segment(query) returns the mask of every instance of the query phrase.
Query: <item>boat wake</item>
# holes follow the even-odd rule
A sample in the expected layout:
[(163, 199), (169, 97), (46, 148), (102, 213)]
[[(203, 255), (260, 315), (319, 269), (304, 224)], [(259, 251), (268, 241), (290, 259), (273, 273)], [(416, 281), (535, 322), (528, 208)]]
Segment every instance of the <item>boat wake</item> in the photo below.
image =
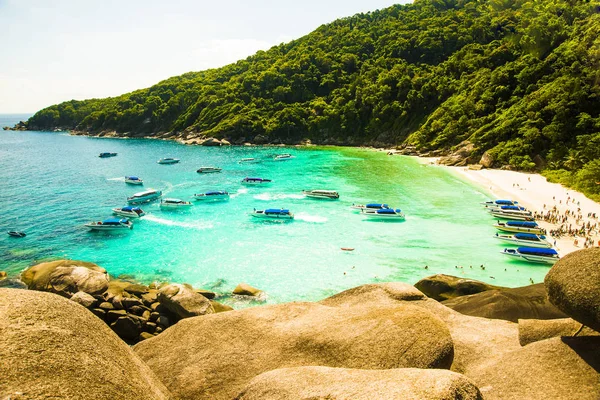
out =
[(215, 226), (209, 222), (197, 222), (193, 223), (176, 221), (160, 218), (153, 215), (147, 215), (141, 218), (144, 220), (154, 222), (160, 224), (170, 226), (174, 226), (186, 228), (200, 230), (211, 229)]
[(262, 193), (254, 196), (253, 195), (254, 199), (266, 201), (278, 200), (287, 199), (302, 199), (306, 196), (299, 194), (278, 194)]
[(248, 189), (244, 188), (239, 188), (236, 193), (232, 193), (230, 194), (230, 198), (233, 198), (237, 197), (242, 194), (246, 194), (248, 193)]
[(119, 181), (124, 182), (125, 178), (123, 177), (117, 177), (115, 178), (107, 178), (107, 181)]
[(327, 222), (328, 219), (325, 217), (318, 216), (305, 213), (299, 213), (295, 214), (295, 220), (298, 220), (306, 222), (317, 223), (323, 223)]

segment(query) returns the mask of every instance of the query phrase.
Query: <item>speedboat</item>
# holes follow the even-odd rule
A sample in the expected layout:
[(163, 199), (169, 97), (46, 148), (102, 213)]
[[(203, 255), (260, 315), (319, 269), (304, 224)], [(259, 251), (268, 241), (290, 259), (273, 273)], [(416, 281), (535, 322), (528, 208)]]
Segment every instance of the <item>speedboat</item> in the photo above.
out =
[(7, 234), (13, 237), (16, 237), (21, 238), (26, 236), (26, 234), (25, 232), (15, 231), (8, 231)]
[(136, 193), (132, 196), (127, 198), (127, 202), (130, 204), (136, 204), (140, 203), (147, 202), (160, 198), (162, 195), (162, 191), (158, 191), (153, 189), (150, 189), (143, 192)]
[(180, 161), (179, 159), (173, 158), (162, 158), (156, 163), (161, 164), (172, 164), (179, 163)]
[(107, 158), (117, 156), (117, 153), (103, 152), (104, 153), (100, 153), (99, 156), (101, 158)]
[(113, 214), (129, 218), (139, 218), (145, 215), (145, 213), (141, 208), (137, 207), (129, 206), (124, 206), (126, 207), (116, 208), (112, 209), (113, 213)]
[(142, 185), (143, 184), (143, 180), (140, 178), (136, 176), (126, 176), (124, 180), (125, 180), (125, 183), (138, 185)]
[(273, 181), (269, 179), (258, 178), (254, 178), (246, 177), (241, 182), (242, 184), (247, 185), (260, 185), (269, 184)]
[(133, 224), (130, 220), (123, 218), (124, 219), (113, 218), (109, 219), (99, 222), (92, 222), (84, 225), (91, 230), (106, 231), (126, 231), (133, 228)]
[(513, 206), (518, 205), (517, 201), (512, 200), (497, 199), (497, 200), (483, 202), (479, 203), (487, 208), (498, 208), (502, 206)]
[(546, 239), (546, 236), (542, 235), (527, 233), (517, 233), (513, 235), (501, 235), (496, 232), (495, 238), (512, 244), (530, 247), (545, 248), (552, 248), (553, 245)]
[(194, 194), (194, 198), (197, 200), (212, 201), (229, 200), (230, 196), (228, 192), (224, 191), (212, 191), (210, 192), (202, 193), (198, 194)]
[(401, 219), (401, 220), (405, 219), (405, 214), (399, 209), (386, 208), (388, 209), (365, 209), (361, 210), (361, 214), (362, 214), (370, 218), (377, 219)]
[(180, 200), (182, 199), (170, 198), (166, 198), (162, 200), (161, 199), (160, 206), (161, 208), (174, 209), (186, 209), (192, 206), (192, 203), (188, 201)]
[(387, 204), (379, 203), (371, 203), (367, 204), (352, 204), (351, 209), (360, 211), (363, 210), (367, 209), (372, 210), (384, 209), (388, 209), (390, 208)]
[(495, 217), (505, 219), (516, 220), (533, 221), (533, 217), (531, 212), (526, 209), (526, 208), (514, 205), (508, 205), (504, 206), (500, 206), (499, 208), (489, 208), (488, 211)]
[(548, 248), (520, 247), (516, 249), (511, 249), (505, 248), (502, 254), (510, 256), (514, 258), (520, 259), (531, 262), (540, 263), (555, 264), (560, 258), (558, 253), (556, 250)]
[(295, 158), (295, 157), (288, 153), (284, 153), (282, 154), (277, 155), (274, 157), (274, 161), (284, 161), (289, 160)]
[(212, 173), (221, 172), (222, 169), (221, 168), (213, 167), (201, 167), (195, 172), (200, 173)]
[(540, 227), (536, 222), (532, 221), (516, 221), (511, 221), (502, 222), (498, 221), (495, 225), (492, 225), (497, 229), (508, 232), (522, 233), (545, 234), (545, 230)]
[(254, 158), (243, 158), (237, 162), (239, 163), (237, 164), (245, 164), (260, 163), (261, 161), (261, 160)]
[(290, 220), (294, 219), (294, 215), (287, 209), (274, 209), (258, 210), (254, 209), (254, 210), (251, 214), (252, 216), (257, 218), (272, 219), (286, 220)]
[(337, 191), (329, 190), (303, 190), (302, 192), (305, 196), (313, 198), (326, 199), (339, 199), (339, 195)]

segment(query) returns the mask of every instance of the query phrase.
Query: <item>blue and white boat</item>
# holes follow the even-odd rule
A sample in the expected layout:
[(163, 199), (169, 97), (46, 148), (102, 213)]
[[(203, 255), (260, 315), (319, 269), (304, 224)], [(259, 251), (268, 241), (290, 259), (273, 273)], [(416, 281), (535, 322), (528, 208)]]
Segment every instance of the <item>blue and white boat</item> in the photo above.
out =
[(172, 164), (179, 163), (180, 161), (179, 159), (173, 158), (162, 158), (157, 161), (158, 164)]
[(192, 203), (188, 201), (180, 200), (182, 199), (170, 198), (166, 198), (162, 200), (161, 199), (160, 205), (161, 209), (186, 209), (191, 207)]
[(508, 232), (522, 233), (545, 234), (545, 230), (538, 225), (535, 221), (513, 221), (500, 222), (499, 220), (496, 224), (492, 225), (497, 229)]
[(496, 200), (483, 202), (479, 203), (487, 208), (498, 208), (502, 206), (511, 206), (518, 205), (518, 202), (513, 200), (498, 199)]
[(368, 217), (372, 219), (386, 219), (405, 220), (405, 214), (399, 209), (388, 208), (384, 209), (381, 209), (365, 209), (361, 210), (361, 214)]
[(125, 176), (125, 183), (137, 185), (141, 185), (143, 184), (143, 180), (140, 178), (136, 176)]
[(546, 248), (551, 248), (554, 246), (547, 240), (546, 236), (542, 235), (528, 233), (517, 233), (513, 235), (503, 235), (496, 233), (495, 238), (504, 242), (516, 245), (529, 247)]
[(230, 196), (228, 192), (226, 191), (213, 191), (209, 192), (197, 194), (194, 194), (194, 198), (197, 200), (206, 201), (220, 201), (229, 200)]
[(132, 206), (124, 206), (126, 207), (116, 208), (112, 209), (113, 213), (113, 214), (129, 218), (139, 218), (145, 215), (145, 213), (141, 208)]
[(162, 191), (158, 191), (153, 189), (150, 189), (142, 192), (136, 193), (132, 196), (127, 198), (128, 204), (137, 204), (152, 201), (157, 199), (162, 196)]
[(244, 185), (262, 185), (269, 184), (273, 181), (269, 179), (260, 178), (256, 178), (246, 177), (240, 182)]
[(531, 212), (526, 209), (526, 208), (514, 205), (505, 205), (498, 208), (489, 208), (488, 211), (490, 214), (497, 218), (513, 220), (533, 221), (533, 216)]
[(131, 221), (125, 218), (121, 219), (116, 218), (108, 219), (100, 222), (92, 222), (84, 225), (91, 230), (104, 231), (127, 231), (132, 229), (133, 225)]
[(557, 250), (546, 248), (524, 247), (520, 247), (516, 249), (511, 249), (505, 248), (502, 254), (518, 259), (524, 260), (530, 262), (540, 263), (555, 264), (560, 258)]
[(254, 209), (254, 210), (251, 214), (253, 217), (267, 219), (290, 220), (294, 219), (294, 215), (287, 209), (274, 209), (258, 210)]
[(353, 210), (355, 210), (359, 211), (367, 209), (371, 210), (386, 209), (390, 209), (389, 205), (388, 204), (380, 203), (369, 203), (367, 204), (352, 204), (350, 208)]
[(101, 158), (106, 158), (113, 157), (117, 156), (117, 153), (103, 152), (104, 153), (100, 153), (99, 156)]

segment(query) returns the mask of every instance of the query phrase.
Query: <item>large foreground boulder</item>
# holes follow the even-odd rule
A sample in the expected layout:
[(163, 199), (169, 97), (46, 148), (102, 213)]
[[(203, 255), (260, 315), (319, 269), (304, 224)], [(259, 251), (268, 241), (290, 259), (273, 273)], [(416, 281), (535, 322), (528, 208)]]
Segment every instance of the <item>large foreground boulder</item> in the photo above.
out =
[(65, 297), (70, 297), (74, 294), (80, 291), (93, 295), (103, 293), (108, 287), (108, 275), (105, 269), (95, 264), (87, 262), (74, 260), (60, 260), (56, 261), (42, 263), (29, 268), (21, 274), (22, 281), (27, 285), (29, 289), (55, 293)]
[(421, 279), (414, 286), (429, 297), (439, 301), (446, 300), (462, 296), (475, 294), (489, 290), (500, 289), (500, 287), (488, 284), (487, 283), (471, 279), (467, 279), (443, 274), (438, 274)]
[(447, 400), (451, 399), (474, 400), (482, 400), (481, 394), (475, 385), (465, 376), (444, 370), (402, 369), (380, 370), (367, 370), (332, 368), (316, 366), (280, 369), (264, 373), (254, 378), (235, 400), (260, 400), (264, 399), (275, 400), (302, 399), (342, 399), (365, 400), (379, 399), (394, 400)]
[(0, 398), (5, 399), (162, 399), (170, 398), (168, 391), (145, 364), (100, 320), (80, 305), (54, 294), (15, 289), (0, 289)]
[(556, 263), (548, 273), (544, 281), (550, 302), (560, 309), (570, 317), (595, 330), (600, 332), (600, 248), (590, 248), (569, 254)]
[(565, 318), (567, 315), (558, 309), (548, 301), (547, 293), (542, 283), (538, 284), (516, 288), (507, 288), (487, 291), (473, 295), (459, 297), (441, 302), (446, 306), (463, 314), (480, 317), (495, 319), (501, 319), (509, 321), (516, 322), (520, 319), (548, 319)]
[(440, 319), (423, 309), (406, 304), (397, 304), (392, 307), (330, 307), (314, 303), (288, 303), (208, 315), (182, 320), (155, 338), (137, 344), (133, 349), (153, 370), (167, 387), (179, 398), (192, 399), (230, 399), (241, 391), (253, 377), (267, 371), (280, 368), (315, 365), (346, 368), (373, 369), (416, 368), (450, 368), (453, 356), (453, 345), (447, 328)]
[(518, 350), (506, 354), (494, 362), (471, 372), (469, 376), (479, 388), (486, 400), (546, 400), (550, 399), (573, 400), (600, 400), (600, 337), (591, 337), (559, 338), (553, 338), (532, 343)]

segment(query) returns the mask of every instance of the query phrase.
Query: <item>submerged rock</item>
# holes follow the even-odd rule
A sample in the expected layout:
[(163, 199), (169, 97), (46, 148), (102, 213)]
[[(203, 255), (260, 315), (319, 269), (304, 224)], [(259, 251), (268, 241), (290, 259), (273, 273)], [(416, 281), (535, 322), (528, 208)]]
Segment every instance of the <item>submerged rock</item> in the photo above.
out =
[(263, 293), (260, 289), (255, 288), (245, 283), (241, 283), (237, 285), (237, 287), (231, 292), (235, 295), (252, 296), (256, 297), (260, 297)]
[(478, 389), (467, 377), (453, 372), (441, 370), (407, 369), (371, 370), (349, 369), (310, 366), (304, 367), (278, 369), (264, 373), (254, 378), (236, 398), (238, 400), (260, 400), (265, 399), (276, 400), (299, 399), (339, 399), (370, 400), (374, 399), (399, 400), (413, 399), (426, 400), (447, 400), (451, 399), (478, 400), (483, 399)]

